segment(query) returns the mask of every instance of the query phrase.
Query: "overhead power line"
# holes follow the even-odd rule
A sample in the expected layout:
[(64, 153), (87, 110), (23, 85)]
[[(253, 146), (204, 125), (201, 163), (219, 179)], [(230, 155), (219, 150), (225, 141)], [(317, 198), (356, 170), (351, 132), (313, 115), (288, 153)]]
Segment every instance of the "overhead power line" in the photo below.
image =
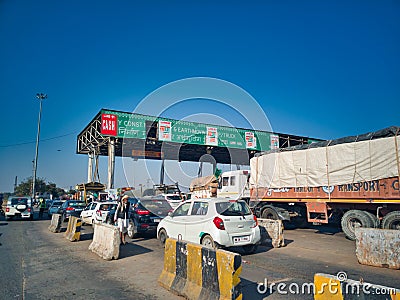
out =
[[(31, 141), (27, 142), (23, 142), (14, 144), (4, 145), (0, 145), (1, 148), (11, 147), (25, 145), (29, 144), (33, 144), (37, 142), (35, 141)], [(48, 138), (44, 139), (41, 139), (40, 142), (43, 142), (60, 138), (75, 134), (77, 134), (78, 131), (75, 131), (70, 133), (58, 136)]]

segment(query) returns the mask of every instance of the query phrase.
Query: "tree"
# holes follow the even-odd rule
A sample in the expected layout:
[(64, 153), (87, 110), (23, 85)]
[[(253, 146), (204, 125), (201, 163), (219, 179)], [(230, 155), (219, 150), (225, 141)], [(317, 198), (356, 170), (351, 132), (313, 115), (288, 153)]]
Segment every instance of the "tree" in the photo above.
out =
[[(57, 198), (65, 194), (64, 190), (58, 187), (57, 187), (55, 183), (50, 183), (50, 181), (47, 185), (45, 179), (41, 178), (37, 178), (35, 188), (37, 193), (45, 193), (47, 192), (53, 195), (53, 197)], [(18, 196), (25, 196), (29, 195), (29, 197), (32, 193), (32, 177), (30, 177), (23, 181), (15, 188), (15, 195)]]

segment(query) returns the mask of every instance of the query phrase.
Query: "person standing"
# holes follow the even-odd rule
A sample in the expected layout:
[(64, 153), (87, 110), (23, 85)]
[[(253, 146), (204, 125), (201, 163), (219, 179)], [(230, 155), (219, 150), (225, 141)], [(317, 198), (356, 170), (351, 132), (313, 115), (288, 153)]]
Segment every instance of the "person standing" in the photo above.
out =
[(44, 198), (40, 198), (39, 201), (39, 205), (38, 203), (39, 209), (39, 218), (42, 219), (43, 217), (43, 213), (46, 207), (46, 202)]
[(120, 236), (122, 244), (126, 245), (126, 241), (127, 229), (129, 225), (129, 205), (128, 198), (130, 198), (126, 195), (122, 197), (122, 198), (118, 205), (115, 213), (114, 220), (116, 222), (120, 232)]

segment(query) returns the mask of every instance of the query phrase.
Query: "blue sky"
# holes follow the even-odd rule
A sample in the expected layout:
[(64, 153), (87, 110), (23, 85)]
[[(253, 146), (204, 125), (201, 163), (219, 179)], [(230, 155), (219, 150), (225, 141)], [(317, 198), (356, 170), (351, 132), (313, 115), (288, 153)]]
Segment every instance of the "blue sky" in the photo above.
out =
[[(325, 139), (330, 139), (372, 131), (393, 125), (399, 126), (400, 72), (400, 3), (396, 1), (255, 1), (249, 4), (242, 1), (203, 1), (194, 3), (186, 1), (101, 1), (2, 0), (0, 4), (0, 92), (2, 107), (2, 138), (0, 144), (0, 191), (12, 191), (15, 175), (19, 182), (32, 175), (32, 161), (34, 157), (39, 105), (35, 95), (39, 92), (49, 95), (43, 104), (38, 176), (65, 188), (86, 181), (87, 156), (75, 154), (76, 137), (101, 108), (131, 111), (149, 94), (165, 84), (190, 77), (208, 77), (221, 79), (233, 83), (248, 92), (259, 104), (267, 116), (274, 131)], [(194, 114), (215, 114), (236, 126), (243, 125), (234, 113), (225, 112), (213, 105), (190, 104), (184, 105), (185, 113), (178, 107), (165, 108), (167, 117), (179, 118)], [(121, 162), (117, 161), (116, 185), (124, 185)], [(100, 177), (105, 183), (107, 162), (103, 158)], [(151, 163), (154, 170), (154, 181), (158, 179), (157, 163)], [(137, 175), (134, 184), (144, 183), (146, 179)]]

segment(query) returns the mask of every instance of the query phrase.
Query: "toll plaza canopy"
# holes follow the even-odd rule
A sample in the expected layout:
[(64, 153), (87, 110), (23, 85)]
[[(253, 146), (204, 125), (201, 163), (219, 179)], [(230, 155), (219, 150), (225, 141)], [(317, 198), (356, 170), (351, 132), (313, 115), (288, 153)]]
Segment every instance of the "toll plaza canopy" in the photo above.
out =
[[(213, 163), (214, 172), (217, 163), (224, 164), (249, 165), (252, 157), (257, 153), (292, 146), (308, 144), (321, 140), (297, 136), (258, 130), (238, 128), (177, 120), (106, 109), (102, 109), (77, 137), (77, 154), (88, 154), (89, 161), (88, 166), (88, 183), (94, 182), (96, 173), (98, 175), (98, 156), (108, 156), (108, 189), (114, 188), (114, 179), (115, 157), (131, 157), (135, 159), (150, 159), (200, 162), (200, 169), (203, 162)], [(160, 183), (163, 183), (164, 173), (164, 164), (161, 164)], [(93, 172), (93, 161), (95, 162), (97, 171)]]
[(206, 154), (210, 155), (215, 159), (215, 163), (249, 165), (249, 160), (256, 153), (284, 147), (306, 144), (319, 140), (310, 138), (272, 132), (199, 123), (184, 121), (106, 109), (102, 109), (77, 137), (77, 154), (92, 154), (106, 156), (119, 156), (152, 159), (162, 159), (184, 161), (194, 161), (199, 162), (202, 156)]

